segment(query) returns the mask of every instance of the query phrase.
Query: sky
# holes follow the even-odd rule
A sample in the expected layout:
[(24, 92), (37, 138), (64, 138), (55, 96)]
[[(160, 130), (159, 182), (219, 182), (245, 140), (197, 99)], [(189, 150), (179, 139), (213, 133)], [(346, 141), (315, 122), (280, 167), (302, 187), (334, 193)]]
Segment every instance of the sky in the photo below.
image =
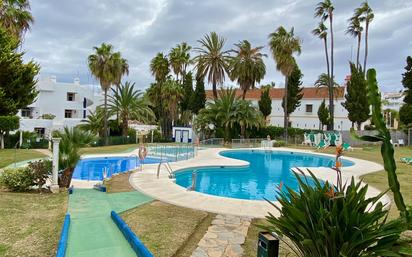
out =
[[(154, 81), (149, 68), (150, 60), (159, 52), (168, 53), (177, 43), (186, 42), (194, 47), (199, 45), (197, 41), (213, 30), (226, 39), (225, 49), (231, 49), (241, 40), (249, 40), (253, 46), (264, 46), (263, 52), (269, 56), (264, 59), (266, 66), (266, 75), (261, 85), (274, 81), (277, 87), (282, 87), (284, 79), (276, 69), (268, 47), (268, 35), (282, 25), (288, 29), (294, 27), (295, 33), (302, 41), (302, 52), (296, 59), (304, 75), (303, 80), (304, 86), (312, 86), (317, 77), (326, 70), (323, 42), (311, 34), (312, 29), (316, 27), (319, 20), (313, 17), (314, 8), (319, 0), (157, 0), (70, 0), (63, 1), (46, 0), (30, 0), (32, 11), (35, 21), (30, 32), (26, 34), (23, 46), (26, 60), (33, 59), (41, 65), (41, 77), (56, 75), (58, 81), (71, 82), (75, 77), (79, 77), (82, 84), (96, 84), (87, 67), (87, 58), (93, 51), (93, 47), (105, 42), (113, 45), (129, 62), (130, 74), (124, 80), (135, 82), (137, 87), (142, 89), (146, 88)], [(369, 0), (369, 4), (375, 12), (375, 18), (370, 26), (368, 68), (373, 67), (377, 70), (378, 81), (382, 91), (388, 92), (402, 89), (401, 78), (408, 55), (412, 55), (412, 0)], [(347, 20), (362, 1), (358, 0), (334, 0), (335, 10), (334, 18), (335, 50), (335, 80), (341, 84), (349, 71), (349, 61), (356, 58), (356, 40), (345, 34), (347, 26)], [(225, 86), (237, 85), (226, 78)], [(361, 55), (363, 61), (363, 49)]]

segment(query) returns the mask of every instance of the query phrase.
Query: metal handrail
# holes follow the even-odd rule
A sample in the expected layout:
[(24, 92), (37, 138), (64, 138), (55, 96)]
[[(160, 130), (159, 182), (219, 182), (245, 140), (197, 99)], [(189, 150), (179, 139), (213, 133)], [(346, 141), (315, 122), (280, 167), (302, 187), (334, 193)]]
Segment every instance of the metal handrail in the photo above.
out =
[(160, 175), (160, 171), (162, 164), (166, 167), (166, 171), (167, 170), (169, 174), (169, 178), (173, 178), (174, 176), (173, 170), (172, 169), (169, 163), (170, 162), (159, 162), (159, 164), (157, 170), (157, 177), (158, 179)]

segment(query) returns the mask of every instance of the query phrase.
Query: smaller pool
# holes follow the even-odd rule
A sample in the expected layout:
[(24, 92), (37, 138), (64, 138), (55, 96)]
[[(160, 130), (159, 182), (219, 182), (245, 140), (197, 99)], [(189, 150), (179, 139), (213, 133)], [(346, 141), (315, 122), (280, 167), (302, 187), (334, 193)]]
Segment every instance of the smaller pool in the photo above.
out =
[[(103, 180), (105, 171), (106, 171), (107, 177), (110, 177), (114, 174), (119, 173), (126, 172), (140, 166), (140, 160), (134, 156), (126, 157), (117, 156), (115, 157), (100, 157), (86, 158), (79, 160), (75, 168), (73, 175), (73, 179), (90, 180)], [(143, 161), (143, 165), (144, 164), (160, 163), (160, 158), (148, 157)]]

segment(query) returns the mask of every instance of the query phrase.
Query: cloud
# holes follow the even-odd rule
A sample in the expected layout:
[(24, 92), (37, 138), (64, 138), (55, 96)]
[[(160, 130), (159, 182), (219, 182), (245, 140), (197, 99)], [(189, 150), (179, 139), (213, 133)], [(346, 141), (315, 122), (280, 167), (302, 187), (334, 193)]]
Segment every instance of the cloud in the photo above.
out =
[[(234, 43), (247, 38), (254, 46), (265, 46), (267, 73), (263, 83), (274, 81), (279, 85), (283, 85), (283, 77), (276, 69), (267, 46), (268, 35), (281, 25), (289, 29), (293, 26), (296, 34), (302, 39), (302, 54), (296, 58), (304, 75), (304, 85), (311, 86), (319, 74), (326, 71), (323, 43), (311, 34), (311, 30), (318, 25), (318, 20), (313, 17), (313, 11), (318, 0), (262, 0), (258, 1), (240, 0), (229, 0), (225, 1), (215, 0), (202, 1), (190, 0), (137, 0), (133, 1), (123, 0), (112, 1), (106, 0), (70, 0), (66, 1), (31, 1), (35, 24), (26, 36), (23, 48), (27, 53), (25, 59), (33, 59), (41, 64), (43, 76), (57, 75), (59, 80), (70, 81), (78, 75), (83, 83), (95, 83), (87, 67), (87, 56), (92, 53), (92, 48), (104, 42), (110, 43), (128, 59), (130, 67), (130, 75), (126, 79), (134, 81), (141, 88), (147, 88), (153, 80), (149, 68), (150, 61), (158, 51), (166, 53), (179, 42), (186, 42), (194, 46), (198, 45), (196, 41), (212, 30), (226, 38), (226, 49), (232, 48)], [(407, 55), (411, 55), (412, 39), (410, 16), (412, 9), (412, 2), (408, 0), (393, 1), (387, 0), (369, 0), (376, 16), (370, 28), (368, 66), (377, 68), (380, 85), (384, 91), (398, 90), (402, 87), (400, 82)], [(335, 1), (334, 31), (335, 35), (335, 79), (341, 83), (349, 71), (348, 61), (355, 59), (356, 41), (345, 34), (348, 19), (359, 4), (357, 0)]]

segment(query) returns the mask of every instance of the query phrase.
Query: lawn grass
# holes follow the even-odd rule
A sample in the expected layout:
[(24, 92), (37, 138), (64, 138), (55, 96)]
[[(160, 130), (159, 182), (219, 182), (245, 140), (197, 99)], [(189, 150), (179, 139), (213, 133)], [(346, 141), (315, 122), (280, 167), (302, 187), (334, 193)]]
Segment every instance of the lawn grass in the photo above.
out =
[(148, 248), (155, 257), (170, 257), (174, 256), (185, 257), (189, 257), (197, 246), (197, 244), (204, 235), (214, 216), (205, 212), (176, 206), (157, 201), (149, 203), (127, 211), (121, 215), (125, 221)]
[[(412, 205), (412, 192), (409, 188), (412, 184), (412, 165), (405, 164), (399, 161), (401, 157), (412, 157), (412, 147), (395, 147), (395, 156), (397, 167), (397, 174), (404, 200), (407, 205)], [(244, 256), (256, 256), (257, 246), (257, 234), (262, 230), (255, 225), (265, 224), (265, 220), (261, 219), (254, 219), (249, 229), (248, 234), (243, 248), (245, 252)], [(344, 156), (345, 156), (372, 161), (383, 164), (382, 158), (380, 152), (380, 146), (368, 146), (361, 149), (355, 149), (354, 151), (344, 152)], [(362, 177), (366, 183), (383, 191), (388, 189), (387, 175), (385, 171), (374, 172), (363, 176)], [(389, 212), (389, 218), (392, 219), (399, 217), (399, 213), (395, 205), (392, 204)], [(288, 252), (285, 244), (281, 243), (280, 252), (279, 256), (283, 257), (290, 256), (288, 257), (294, 256), (293, 254)], [(316, 150), (316, 152), (335, 154), (335, 150), (334, 146), (329, 148), (320, 150)], [(292, 146), (292, 148), (307, 149), (313, 149), (313, 148), (301, 146)], [(391, 192), (388, 192), (388, 196), (391, 197), (393, 203), (393, 197)]]
[(60, 233), (67, 207), (67, 203), (68, 197), (66, 193), (52, 194), (22, 193), (0, 192), (0, 256), (9, 257), (18, 257), (22, 256), (39, 257), (55, 256)]
[(80, 151), (81, 154), (102, 154), (121, 153), (127, 153), (132, 151), (138, 148), (138, 144), (126, 144), (122, 145), (116, 145), (106, 146), (94, 147), (90, 147), (82, 148)]
[(17, 162), (34, 159), (39, 158), (45, 157), (47, 156), (35, 150), (29, 149), (16, 149), (18, 150), (12, 149), (0, 149), (0, 168), (6, 167), (7, 166), (15, 162)]

